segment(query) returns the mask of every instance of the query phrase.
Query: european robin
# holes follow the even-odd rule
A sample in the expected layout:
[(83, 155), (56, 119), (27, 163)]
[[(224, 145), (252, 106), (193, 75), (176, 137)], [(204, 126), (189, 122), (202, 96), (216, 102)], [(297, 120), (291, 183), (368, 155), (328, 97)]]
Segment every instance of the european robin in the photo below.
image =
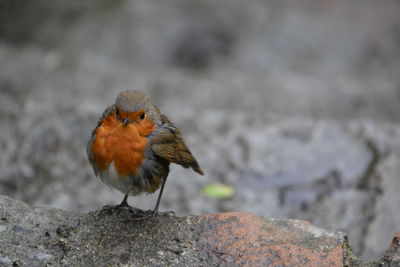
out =
[(100, 118), (96, 127), (93, 131), (87, 146), (87, 152), (89, 160), (94, 170), (95, 175), (108, 185), (126, 194), (121, 203), (115, 207), (130, 207), (127, 202), (128, 195), (137, 195), (143, 193), (153, 193), (160, 188), (155, 208), (145, 216), (157, 215), (160, 202), (169, 171), (169, 163), (175, 163), (187, 168), (191, 168), (203, 176), (203, 171), (186, 145), (181, 135), (181, 131), (153, 104), (145, 94), (137, 91), (124, 91), (118, 95), (114, 104), (108, 107)]

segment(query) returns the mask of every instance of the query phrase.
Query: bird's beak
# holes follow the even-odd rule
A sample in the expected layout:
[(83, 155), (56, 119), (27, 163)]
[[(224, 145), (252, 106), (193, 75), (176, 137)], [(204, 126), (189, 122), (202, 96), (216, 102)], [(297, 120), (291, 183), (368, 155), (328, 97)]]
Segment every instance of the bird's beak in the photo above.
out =
[(124, 125), (126, 125), (132, 122), (129, 118), (124, 118), (122, 121)]

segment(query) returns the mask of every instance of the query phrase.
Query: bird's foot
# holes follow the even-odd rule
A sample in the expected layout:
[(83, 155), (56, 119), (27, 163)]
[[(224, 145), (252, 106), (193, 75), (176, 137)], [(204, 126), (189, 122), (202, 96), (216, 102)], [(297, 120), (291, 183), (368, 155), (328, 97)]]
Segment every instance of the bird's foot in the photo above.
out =
[(107, 205), (102, 208), (99, 212), (99, 215), (106, 213), (109, 214), (116, 212), (121, 213), (119, 212), (127, 211), (131, 213), (143, 213), (144, 211), (140, 209), (133, 207), (124, 203), (122, 203), (118, 205)]

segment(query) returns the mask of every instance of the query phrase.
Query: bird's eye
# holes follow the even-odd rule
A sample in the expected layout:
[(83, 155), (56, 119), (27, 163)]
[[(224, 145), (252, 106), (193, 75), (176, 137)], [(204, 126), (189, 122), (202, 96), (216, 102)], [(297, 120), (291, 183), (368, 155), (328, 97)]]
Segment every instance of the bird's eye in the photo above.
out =
[(146, 116), (144, 112), (142, 112), (142, 114), (141, 112), (139, 116), (140, 120), (141, 120), (145, 119), (145, 115)]
[(118, 116), (119, 116), (120, 112), (117, 108), (115, 111), (115, 115)]

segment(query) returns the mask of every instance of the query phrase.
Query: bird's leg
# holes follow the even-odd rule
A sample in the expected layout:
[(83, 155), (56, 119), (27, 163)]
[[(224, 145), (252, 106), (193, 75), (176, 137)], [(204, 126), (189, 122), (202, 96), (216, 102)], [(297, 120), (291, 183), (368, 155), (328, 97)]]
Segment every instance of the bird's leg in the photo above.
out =
[(162, 195), (165, 185), (167, 178), (166, 176), (161, 186), (159, 194), (157, 200), (155, 207), (152, 212), (153, 217), (154, 216), (158, 214), (158, 210)]
[(127, 200), (128, 196), (128, 194), (126, 194), (123, 199), (121, 203), (114, 208), (127, 207), (132, 207), (128, 204)]
[(127, 209), (132, 212), (139, 213), (137, 212), (143, 213), (143, 211), (137, 208), (130, 206), (127, 201), (128, 195), (129, 194), (126, 194), (123, 199), (121, 203), (117, 205), (113, 206), (109, 205), (107, 205), (102, 208), (102, 212), (107, 211), (109, 212), (116, 211), (120, 210), (121, 208), (123, 209)]
[(151, 216), (156, 216), (158, 214), (167, 215), (171, 215), (169, 214), (175, 215), (175, 212), (171, 211), (163, 212), (159, 213), (158, 210), (161, 199), (165, 185), (167, 180), (167, 176), (166, 176), (161, 186), (159, 194), (157, 200), (156, 205), (152, 212), (151, 211)]
[(116, 210), (123, 207), (130, 207), (127, 201), (128, 195), (129, 194), (126, 194), (123, 199), (121, 203), (120, 204), (113, 206), (115, 205), (107, 205), (103, 207), (103, 210)]
[(150, 211), (147, 211), (141, 214), (135, 214), (138, 216), (134, 219), (137, 220), (141, 220), (154, 216), (159, 215), (157, 214), (164, 215), (175, 215), (175, 212), (171, 211), (163, 212), (158, 212), (158, 210), (161, 199), (165, 185), (167, 179), (165, 178), (161, 186), (159, 194), (157, 200), (156, 205), (154, 209)]

